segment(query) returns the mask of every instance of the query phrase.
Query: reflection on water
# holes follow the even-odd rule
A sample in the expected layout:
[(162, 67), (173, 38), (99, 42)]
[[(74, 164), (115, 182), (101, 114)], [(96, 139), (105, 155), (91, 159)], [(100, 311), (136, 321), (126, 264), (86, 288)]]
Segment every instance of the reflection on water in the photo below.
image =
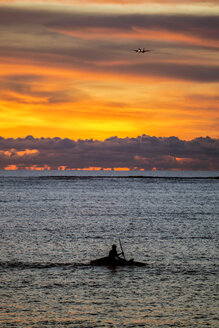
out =
[[(218, 179), (196, 179), (188, 173), (187, 179), (116, 178), (72, 179), (43, 178), (35, 176), (28, 177), (26, 173), (16, 176), (8, 176), (8, 172), (0, 179), (0, 235), (1, 239), (0, 270), (0, 327), (171, 327), (218, 327), (217, 289), (218, 275), (217, 259), (218, 249)], [(117, 268), (93, 267), (88, 264), (90, 260), (107, 255), (112, 243), (119, 245), (118, 238), (121, 238), (126, 257), (149, 263), (147, 267), (121, 267)]]

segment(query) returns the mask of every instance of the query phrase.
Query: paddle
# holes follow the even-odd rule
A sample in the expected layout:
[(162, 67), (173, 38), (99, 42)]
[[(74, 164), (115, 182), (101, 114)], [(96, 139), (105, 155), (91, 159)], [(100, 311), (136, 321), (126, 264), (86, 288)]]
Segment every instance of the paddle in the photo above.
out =
[(122, 253), (122, 254), (125, 260), (125, 256), (122, 246), (120, 238), (119, 240), (120, 246)]

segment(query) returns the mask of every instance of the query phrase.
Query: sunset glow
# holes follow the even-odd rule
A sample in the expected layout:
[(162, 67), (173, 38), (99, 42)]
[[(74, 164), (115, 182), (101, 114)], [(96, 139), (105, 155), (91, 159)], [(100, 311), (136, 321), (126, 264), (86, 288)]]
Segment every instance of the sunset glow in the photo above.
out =
[[(219, 32), (218, 18), (219, 6), (217, 1), (173, 1), (169, 0), (139, 1), (88, 0), (83, 2), (71, 0), (12, 1), (2, 0), (0, 6), (0, 42), (1, 46), (0, 77), (0, 135), (4, 138), (24, 138), (29, 135), (35, 138), (68, 138), (72, 140), (91, 139), (103, 141), (114, 136), (121, 138), (136, 138), (144, 134), (159, 137), (176, 137), (187, 141), (201, 137), (219, 138), (218, 120), (219, 116)], [(10, 157), (11, 151), (17, 157), (36, 156), (39, 149), (12, 149), (0, 149), (2, 155)], [(140, 47), (153, 50), (149, 53), (141, 54), (132, 51)], [(59, 167), (66, 167), (65, 163), (60, 163)], [(100, 167), (90, 163), (88, 167)], [(3, 167), (10, 167), (10, 162)]]

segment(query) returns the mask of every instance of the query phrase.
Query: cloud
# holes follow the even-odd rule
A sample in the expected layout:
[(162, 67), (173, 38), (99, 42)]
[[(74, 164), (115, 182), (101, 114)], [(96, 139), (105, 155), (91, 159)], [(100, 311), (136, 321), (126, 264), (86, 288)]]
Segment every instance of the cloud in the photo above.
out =
[[(200, 56), (196, 51), (209, 51), (217, 53), (219, 45), (219, 21), (217, 16), (204, 16), (180, 14), (124, 14), (100, 12), (96, 14), (83, 11), (79, 12), (59, 10), (54, 7), (12, 7), (2, 6), (0, 13), (0, 26), (2, 30), (0, 38), (0, 56), (8, 60), (24, 61), (46, 66), (60, 67), (79, 71), (112, 74), (139, 76), (152, 76), (183, 80), (206, 82), (214, 82), (219, 80), (219, 70), (218, 61), (208, 61), (208, 52), (205, 61), (197, 60)], [(147, 60), (139, 65), (139, 57), (135, 61), (130, 49), (139, 46), (139, 35), (146, 41), (148, 36), (148, 47), (152, 48), (153, 52), (145, 56)], [(52, 102), (62, 102), (61, 94), (56, 96), (45, 93), (41, 95), (48, 98)], [(12, 88), (19, 88), (18, 82), (8, 81)], [(20, 88), (28, 88), (27, 80), (23, 79)], [(165, 53), (167, 48), (169, 52), (169, 58)], [(122, 33), (127, 36), (127, 38), (122, 37)], [(174, 35), (173, 40), (168, 36)], [(112, 31), (114, 37), (110, 36)], [(94, 36), (91, 40), (90, 35)]]
[(201, 16), (189, 14), (139, 14), (128, 14), (106, 13), (105, 11), (96, 14), (87, 12), (61, 11), (47, 7), (43, 8), (38, 7), (34, 8), (16, 7), (12, 7), (2, 6), (0, 14), (0, 26), (10, 27), (15, 26), (19, 26), (21, 27), (28, 26), (33, 30), (37, 31), (37, 25), (46, 28), (67, 29), (100, 28), (107, 28), (128, 31), (138, 28), (161, 30), (166, 30), (172, 32), (178, 32), (197, 36), (204, 38), (219, 39), (218, 30), (219, 26), (218, 17), (214, 15)]
[[(217, 4), (218, 2), (218, 0), (85, 0), (85, 2), (90, 3), (101, 3), (105, 4), (110, 3), (120, 3), (124, 5), (125, 4), (141, 4), (150, 3), (169, 4), (167, 3), (174, 4), (183, 4), (185, 3), (194, 4), (198, 3), (199, 5), (200, 3)], [(70, 0), (59, 0), (62, 2), (67, 2)], [(53, 1), (55, 0), (51, 0), (49, 1)], [(34, 1), (36, 0), (31, 0)], [(8, 0), (10, 1), (12, 0)]]
[[(72, 103), (77, 101), (82, 97), (82, 92), (76, 88), (68, 86), (66, 83), (62, 82), (63, 85), (58, 90), (56, 89), (48, 91), (43, 90), (47, 84), (47, 87), (52, 84), (53, 80), (52, 78), (49, 78), (42, 75), (32, 74), (10, 74), (8, 75), (4, 75), (0, 77), (0, 92), (1, 100), (7, 100), (16, 102), (22, 104), (55, 104), (71, 102)], [(86, 96), (83, 94), (84, 98)]]
[[(62, 136), (87, 138), (92, 137), (102, 139), (112, 135), (121, 136), (142, 134), (145, 130), (150, 134), (166, 136), (169, 130), (172, 134), (187, 138), (209, 134), (213, 137), (219, 137), (216, 128), (217, 111), (217, 98), (213, 98), (218, 89), (219, 73), (218, 51), (219, 47), (219, 23), (216, 11), (217, 6), (199, 5), (185, 5), (181, 7), (154, 5), (135, 5), (142, 1), (121, 1), (119, 5), (107, 5), (110, 1), (86, 1), (82, 4), (78, 1), (18, 1), (8, 5), (0, 5), (0, 88), (1, 110), (0, 116), (2, 136), (24, 136), (29, 133), (38, 136)], [(143, 154), (136, 154), (133, 165), (148, 165), (148, 158)], [(154, 50), (144, 55), (135, 53), (131, 50), (139, 47), (146, 47)], [(212, 98), (199, 98), (199, 94)], [(173, 157), (165, 157), (165, 164), (169, 160)], [(181, 164), (186, 165), (186, 160), (181, 160)], [(159, 3), (172, 3), (160, 0)], [(32, 161), (30, 155), (26, 160)], [(66, 159), (68, 167), (71, 163)]]
[(192, 170), (219, 170), (219, 139), (213, 139), (209, 137), (202, 137), (187, 141), (181, 140), (176, 137), (170, 137), (166, 138), (160, 137), (152, 137), (147, 135), (143, 135), (135, 138), (124, 138), (112, 137), (103, 141), (93, 140), (79, 140), (75, 141), (70, 139), (52, 138), (34, 138), (31, 136), (16, 139), (0, 137), (0, 168), (3, 169), (15, 165), (19, 168), (44, 167), (49, 167), (53, 169), (57, 169), (61, 166), (68, 168), (85, 168), (92, 167), (111, 168), (124, 167), (149, 170), (154, 168), (167, 170), (171, 169)]
[(219, 66), (194, 65), (189, 64), (177, 63), (144, 63), (142, 64), (126, 65), (122, 65), (114, 69), (114, 73), (119, 72), (123, 74), (135, 75), (142, 76), (148, 76), (167, 77), (175, 79), (179, 79), (186, 80), (204, 82), (219, 82)]

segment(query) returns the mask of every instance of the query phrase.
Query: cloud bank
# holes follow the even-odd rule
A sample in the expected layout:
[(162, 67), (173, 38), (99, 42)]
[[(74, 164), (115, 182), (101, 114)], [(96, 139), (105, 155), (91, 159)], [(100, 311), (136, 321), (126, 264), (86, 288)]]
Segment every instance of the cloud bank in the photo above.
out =
[(55, 169), (100, 168), (104, 169), (109, 168), (114, 169), (118, 168), (141, 169), (149, 170), (153, 169), (164, 170), (219, 170), (219, 139), (213, 139), (209, 137), (202, 137), (187, 141), (181, 140), (176, 137), (152, 137), (147, 135), (143, 135), (135, 138), (124, 138), (112, 137), (103, 141), (93, 140), (79, 140), (75, 141), (70, 139), (52, 138), (35, 138), (31, 136), (24, 138), (6, 138), (0, 137), (0, 169), (8, 169), (12, 168), (23, 169), (43, 168), (50, 169)]
[[(30, 134), (36, 137), (61, 137), (103, 140), (113, 135), (120, 137), (142, 135), (146, 130), (149, 135), (166, 136), (174, 135), (187, 140), (208, 134), (213, 138), (219, 138), (218, 130), (219, 48), (219, 36), (218, 1), (192, 0), (135, 0), (47, 0), (7, 0), (2, 0), (0, 6), (0, 132), (3, 137), (23, 137)], [(137, 154), (133, 165), (146, 165), (145, 155)], [(142, 47), (153, 50), (145, 54), (138, 54), (132, 50)], [(12, 152), (13, 156), (25, 157), (34, 155), (29, 153), (20, 154)]]

